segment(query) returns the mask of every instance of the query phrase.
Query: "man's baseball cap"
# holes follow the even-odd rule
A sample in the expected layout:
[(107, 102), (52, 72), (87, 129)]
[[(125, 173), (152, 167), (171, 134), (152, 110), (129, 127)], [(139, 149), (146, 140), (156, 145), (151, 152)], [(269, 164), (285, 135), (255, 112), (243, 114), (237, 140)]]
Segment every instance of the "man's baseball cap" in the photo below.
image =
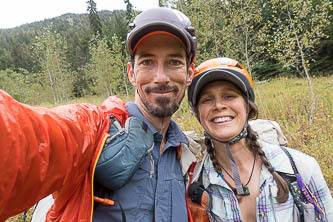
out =
[(197, 39), (194, 34), (195, 29), (191, 24), (191, 22), (188, 17), (181, 12), (175, 9), (165, 8), (151, 8), (140, 13), (130, 25), (131, 30), (127, 36), (127, 50), (130, 56), (134, 56), (137, 47), (143, 39), (152, 34), (156, 34), (160, 33), (169, 34), (175, 37), (181, 41), (185, 49), (187, 55), (191, 62), (193, 61), (196, 51), (197, 43)]

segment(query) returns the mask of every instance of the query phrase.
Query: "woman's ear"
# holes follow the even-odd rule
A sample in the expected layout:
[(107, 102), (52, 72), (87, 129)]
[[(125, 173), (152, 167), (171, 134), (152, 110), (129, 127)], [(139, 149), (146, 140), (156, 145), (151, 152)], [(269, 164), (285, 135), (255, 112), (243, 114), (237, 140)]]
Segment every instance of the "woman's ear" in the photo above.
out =
[(200, 120), (198, 112), (193, 111), (193, 113), (195, 117), (199, 122), (200, 124)]

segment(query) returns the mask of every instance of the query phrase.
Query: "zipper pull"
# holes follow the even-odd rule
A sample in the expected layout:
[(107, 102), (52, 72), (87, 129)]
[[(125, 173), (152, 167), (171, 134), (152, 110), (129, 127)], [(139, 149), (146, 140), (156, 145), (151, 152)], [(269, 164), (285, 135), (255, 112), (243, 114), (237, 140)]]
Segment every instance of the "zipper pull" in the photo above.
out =
[(149, 173), (149, 176), (151, 179), (154, 173), (154, 160), (152, 155), (152, 151), (154, 147), (154, 142), (152, 146), (148, 151), (148, 153), (150, 160), (151, 169)]

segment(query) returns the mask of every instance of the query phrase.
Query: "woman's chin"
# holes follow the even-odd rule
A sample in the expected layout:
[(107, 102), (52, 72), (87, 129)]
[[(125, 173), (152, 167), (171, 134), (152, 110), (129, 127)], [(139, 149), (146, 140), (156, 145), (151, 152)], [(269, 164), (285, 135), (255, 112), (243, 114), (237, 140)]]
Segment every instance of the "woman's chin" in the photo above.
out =
[(220, 140), (221, 141), (226, 141), (226, 142), (231, 140), (235, 137), (239, 135), (240, 131), (237, 131), (237, 132), (233, 130), (224, 129), (223, 131), (217, 132), (211, 132), (211, 134), (210, 135)]

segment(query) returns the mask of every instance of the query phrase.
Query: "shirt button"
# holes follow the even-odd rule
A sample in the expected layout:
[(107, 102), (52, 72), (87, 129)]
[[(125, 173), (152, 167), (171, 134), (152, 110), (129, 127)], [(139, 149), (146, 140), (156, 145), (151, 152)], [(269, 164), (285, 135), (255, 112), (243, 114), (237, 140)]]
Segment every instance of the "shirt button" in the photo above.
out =
[(262, 217), (265, 216), (265, 212), (260, 212), (259, 215), (260, 216)]

